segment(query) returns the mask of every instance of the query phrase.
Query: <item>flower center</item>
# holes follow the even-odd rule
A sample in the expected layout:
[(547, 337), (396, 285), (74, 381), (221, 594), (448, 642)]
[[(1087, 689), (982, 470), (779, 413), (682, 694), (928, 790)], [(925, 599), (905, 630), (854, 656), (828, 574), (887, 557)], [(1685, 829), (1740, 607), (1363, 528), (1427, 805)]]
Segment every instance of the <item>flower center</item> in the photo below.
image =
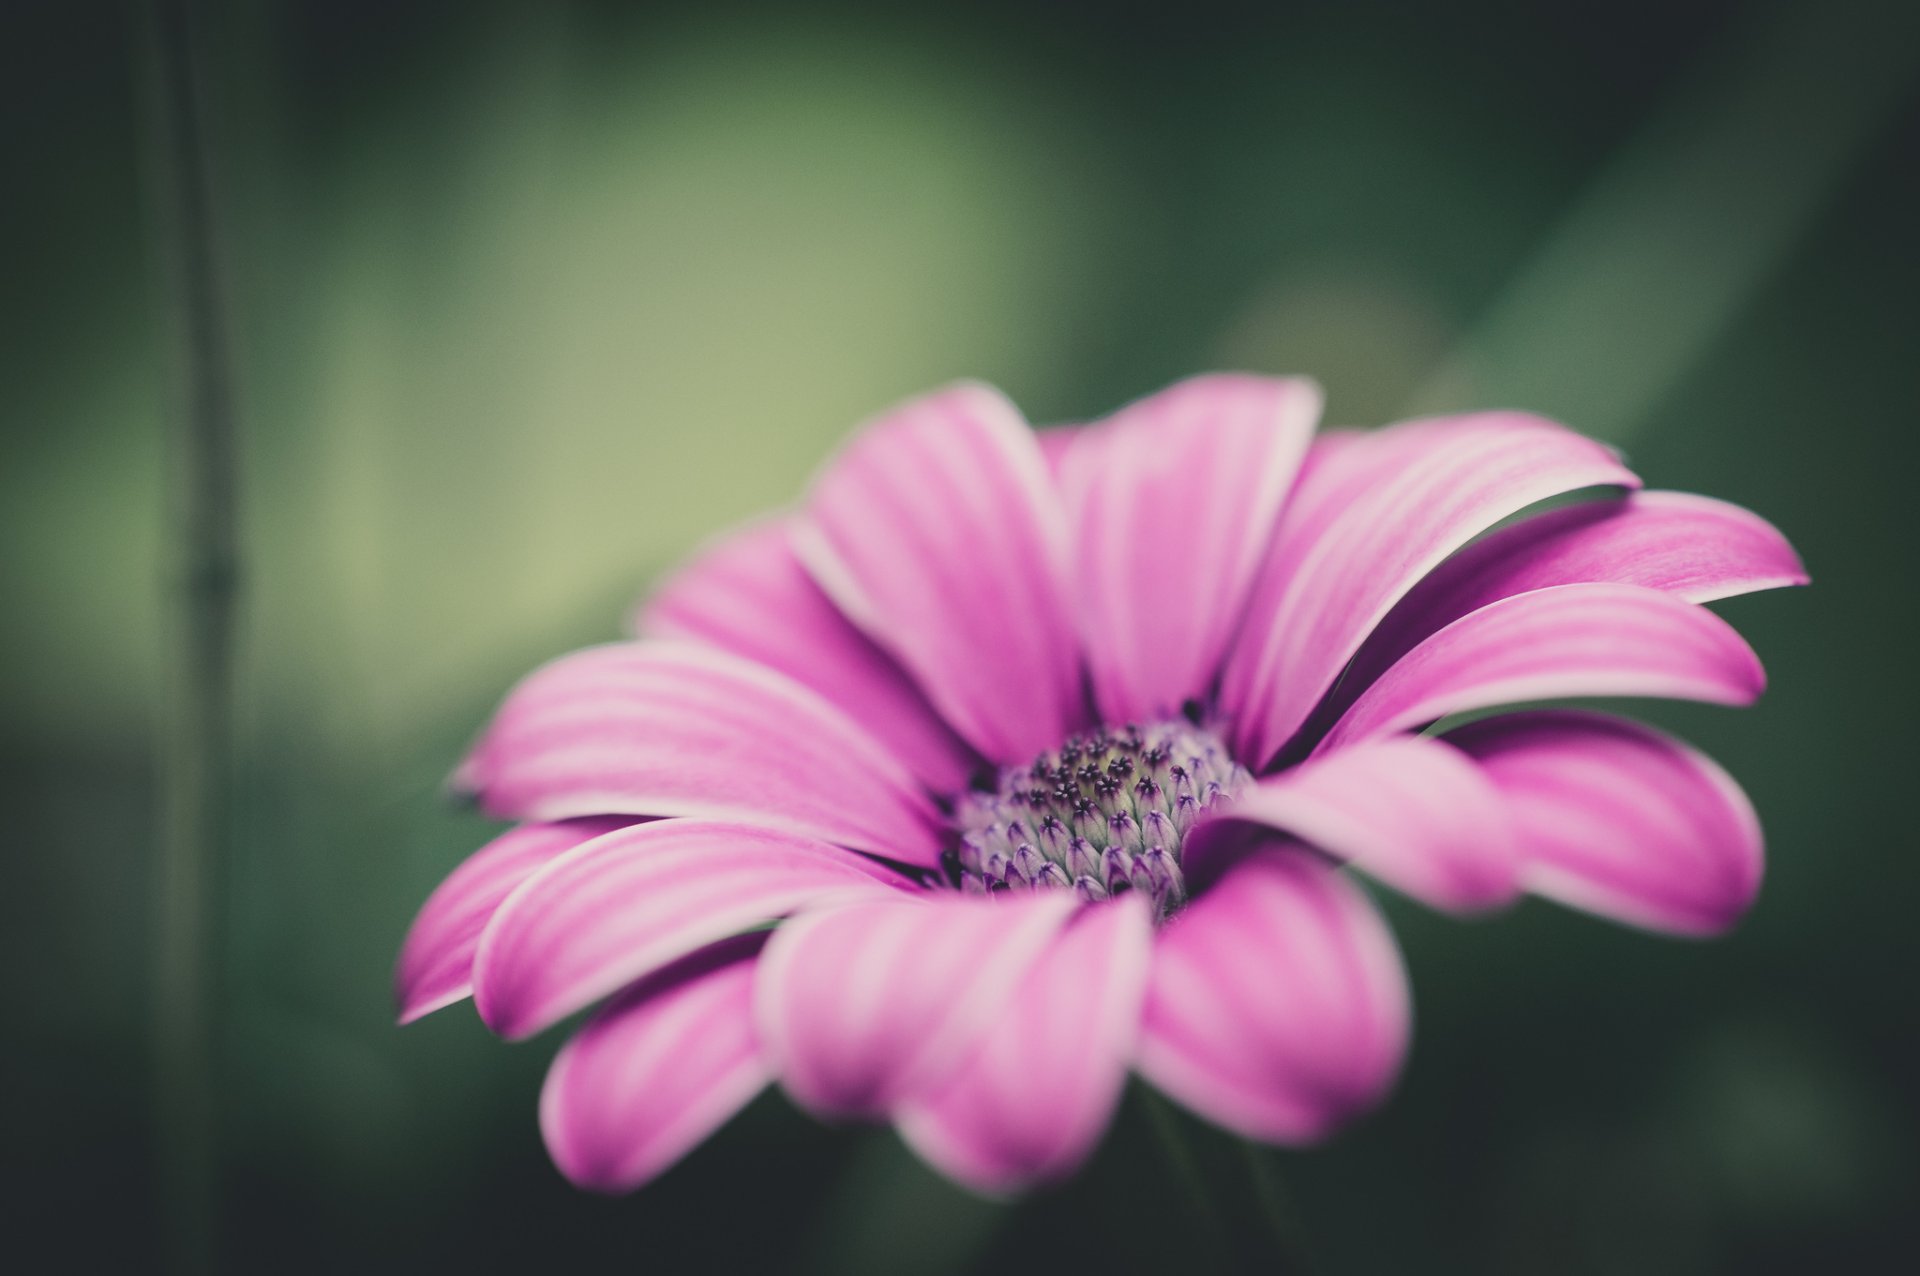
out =
[(1180, 855), (1185, 836), (1203, 812), (1233, 795), (1251, 779), (1214, 734), (1183, 719), (1144, 726), (1130, 725), (1078, 735), (1026, 766), (1003, 768), (994, 791), (974, 790), (959, 798), (953, 819), (959, 843), (950, 856), (949, 872), (957, 888), (973, 893), (1070, 887), (1091, 903), (1134, 890), (1148, 895), (1160, 917), (1171, 913), (1186, 898)]

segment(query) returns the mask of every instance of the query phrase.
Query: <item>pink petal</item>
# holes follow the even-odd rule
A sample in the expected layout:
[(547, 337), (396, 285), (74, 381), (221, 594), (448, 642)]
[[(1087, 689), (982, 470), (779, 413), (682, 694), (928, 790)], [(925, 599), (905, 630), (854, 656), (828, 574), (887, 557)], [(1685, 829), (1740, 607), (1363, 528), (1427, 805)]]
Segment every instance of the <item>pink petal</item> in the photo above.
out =
[(1696, 495), (1674, 492), (1637, 492), (1616, 500), (1587, 502), (1542, 513), (1486, 537), (1442, 564), (1407, 595), (1366, 642), (1343, 681), (1347, 702), (1420, 641), (1455, 620), (1499, 599), (1536, 589), (1572, 583), (1612, 582), (1642, 585), (1698, 604), (1763, 589), (1807, 583), (1808, 577), (1795, 551), (1771, 524), (1738, 506)]
[(982, 898), (943, 891), (878, 899), (806, 913), (779, 927), (762, 960), (755, 1002), (762, 1041), (786, 1090), (802, 1105), (828, 1115), (878, 1117), (898, 1103), (941, 1086), (1006, 1009), (1039, 955), (1078, 904), (1071, 892), (1047, 891)]
[(464, 861), (433, 891), (409, 930), (395, 970), (395, 996), (402, 1025), (470, 995), (473, 955), (482, 931), (502, 901), (527, 877), (559, 855), (602, 834), (633, 823), (630, 819), (610, 817), (521, 826), (499, 836)]
[(1387, 927), (1363, 894), (1336, 869), (1298, 850), (1270, 849), (1240, 861), (1161, 929), (1154, 954), (1137, 1065), (1148, 1081), (1198, 1114), (1251, 1137), (1285, 1144), (1313, 1141), (1378, 1100), (1392, 1084), (1405, 1051), (1410, 1017), (1404, 973)]
[(1271, 554), (1256, 585), (1241, 639), (1228, 655), (1221, 705), (1234, 721), (1237, 754), (1258, 770), (1289, 741), (1369, 633), (1408, 590), (1445, 558), (1492, 524), (1542, 499), (1594, 485), (1639, 485), (1607, 448), (1543, 419), (1517, 413), (1488, 413), (1406, 423), (1364, 435), (1336, 436), (1329, 454), (1312, 458), (1284, 511)]
[(1011, 404), (986, 385), (962, 384), (897, 408), (861, 431), (819, 477), (794, 539), (804, 563), (845, 614), (902, 662), (951, 725), (992, 761), (1025, 761), (1087, 724), (1076, 645), (1063, 589), (1066, 546), (1064, 523), (1034, 436)]
[(1435, 739), (1406, 736), (1367, 741), (1326, 754), (1262, 781), (1235, 799), (1220, 817), (1196, 829), (1185, 856), (1190, 877), (1202, 878), (1219, 869), (1213, 862), (1215, 825), (1254, 822), (1281, 830), (1435, 907), (1459, 911), (1479, 910), (1512, 902), (1520, 890), (1520, 858), (1512, 819), (1499, 792), (1461, 752)]
[(776, 518), (733, 532), (706, 548), (656, 592), (634, 619), (641, 637), (691, 640), (718, 647), (766, 666), (815, 691), (869, 731), (935, 792), (961, 790), (980, 760), (949, 730), (903, 670), (842, 616), (806, 572), (790, 547), (788, 521)]
[(1743, 791), (1717, 764), (1689, 747), (1639, 724), (1590, 713), (1557, 711), (1508, 714), (1465, 725), (1446, 736), (1478, 761), (1509, 802), (1521, 832), (1526, 883), (1535, 892), (1579, 908), (1650, 929), (1706, 935), (1726, 929), (1746, 911), (1760, 886), (1763, 853), (1760, 825)]
[(1066, 462), (1065, 457), (1077, 444), (1080, 437), (1088, 428), (1082, 424), (1059, 424), (1038, 428), (1035, 432), (1035, 440), (1049, 475), (1057, 484)]
[(486, 1024), (505, 1038), (524, 1038), (695, 949), (785, 915), (806, 904), (853, 891), (890, 891), (879, 882), (894, 879), (887, 871), (847, 851), (787, 833), (748, 825), (679, 819), (659, 821), (611, 833), (564, 854), (528, 878), (501, 905), (482, 935), (472, 969), (476, 1006)]
[(771, 1079), (752, 1026), (751, 1003), (756, 954), (764, 937), (750, 935), (695, 954), (638, 983), (599, 1011), (560, 1051), (549, 1070), (540, 1100), (540, 1124), (550, 1154), (565, 1177), (582, 1187), (609, 1193), (633, 1190), (662, 1173), (746, 1105)]
[(1498, 601), (1454, 622), (1418, 645), (1361, 694), (1318, 747), (1322, 751), (1368, 737), (1415, 728), (1451, 714), (1521, 702), (1587, 696), (1647, 696), (1732, 704), (1750, 703), (1764, 688), (1764, 675), (1756, 655), (1733, 628), (1705, 608), (1638, 585), (1576, 584), (1538, 590)]
[(531, 674), (510, 694), (461, 774), (490, 812), (513, 818), (544, 819), (603, 813), (692, 816), (753, 821), (909, 862), (930, 864), (938, 857), (937, 813), (911, 773), (873, 737), (813, 691), (744, 658), (692, 644), (649, 642), (608, 645), (573, 653)]
[(1245, 607), (1250, 584), (1268, 546), (1276, 517), (1297, 473), (1322, 405), (1321, 390), (1310, 381), (1239, 375), (1197, 376), (1129, 406), (1086, 434), (1064, 459), (1061, 478), (1074, 538), (1073, 585), (1097, 703), (1110, 723), (1167, 718), (1209, 690), (1227, 643)]
[(982, 1192), (1003, 1193), (1066, 1176), (1084, 1160), (1104, 1131), (1119, 1098), (1139, 1030), (1153, 931), (1144, 900), (1134, 896), (1085, 909), (1056, 937), (1006, 1003), (971, 1060), (939, 1092), (906, 1105), (897, 1119), (903, 1137), (928, 1161), (950, 1177)]

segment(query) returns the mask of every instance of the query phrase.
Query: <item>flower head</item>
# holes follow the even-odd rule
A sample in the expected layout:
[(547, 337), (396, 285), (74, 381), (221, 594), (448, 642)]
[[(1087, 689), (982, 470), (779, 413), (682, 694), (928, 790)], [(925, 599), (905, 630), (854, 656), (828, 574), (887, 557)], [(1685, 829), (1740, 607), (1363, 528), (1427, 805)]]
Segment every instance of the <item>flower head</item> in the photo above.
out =
[[(1609, 449), (1535, 416), (1495, 412), (1314, 436), (1321, 398), (1308, 381), (1222, 375), (1189, 379), (1091, 426), (1034, 432), (993, 389), (962, 384), (883, 414), (822, 471), (799, 510), (721, 538), (665, 584), (635, 616), (636, 639), (563, 656), (516, 687), (456, 777), (493, 815), (520, 822), (450, 875), (414, 923), (397, 974), (403, 1020), (469, 995), (495, 1031), (518, 1039), (603, 1002), (555, 1060), (541, 1101), (542, 1127), (560, 1169), (583, 1186), (627, 1190), (659, 1173), (771, 1082), (821, 1115), (890, 1120), (931, 1164), (978, 1190), (1009, 1191), (1071, 1172), (1098, 1140), (1130, 1071), (1199, 1114), (1260, 1140), (1310, 1142), (1382, 1097), (1408, 1041), (1408, 997), (1398, 951), (1355, 873), (1451, 913), (1481, 913), (1530, 892), (1643, 927), (1699, 935), (1731, 925), (1758, 889), (1761, 837), (1747, 799), (1713, 762), (1654, 730), (1593, 712), (1503, 707), (1572, 697), (1659, 696), (1743, 705), (1763, 688), (1758, 659), (1704, 601), (1806, 580), (1792, 548), (1756, 515), (1703, 497), (1647, 492)], [(1529, 514), (1538, 503), (1578, 491), (1591, 499)]]

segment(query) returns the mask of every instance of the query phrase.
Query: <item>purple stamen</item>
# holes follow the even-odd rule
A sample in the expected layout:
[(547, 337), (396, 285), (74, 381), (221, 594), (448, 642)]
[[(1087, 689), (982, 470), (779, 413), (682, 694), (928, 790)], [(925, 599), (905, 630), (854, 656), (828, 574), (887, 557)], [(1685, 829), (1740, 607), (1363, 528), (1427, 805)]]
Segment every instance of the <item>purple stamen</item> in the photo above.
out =
[(956, 844), (943, 857), (944, 878), (968, 893), (1071, 888), (1089, 903), (1131, 892), (1150, 898), (1163, 919), (1186, 900), (1179, 862), (1181, 842), (1208, 806), (1230, 797), (1252, 778), (1228, 758), (1219, 742), (1193, 720), (1179, 720), (1142, 726), (1135, 724), (1083, 734), (1025, 766), (1003, 770), (997, 788), (972, 790), (955, 801)]

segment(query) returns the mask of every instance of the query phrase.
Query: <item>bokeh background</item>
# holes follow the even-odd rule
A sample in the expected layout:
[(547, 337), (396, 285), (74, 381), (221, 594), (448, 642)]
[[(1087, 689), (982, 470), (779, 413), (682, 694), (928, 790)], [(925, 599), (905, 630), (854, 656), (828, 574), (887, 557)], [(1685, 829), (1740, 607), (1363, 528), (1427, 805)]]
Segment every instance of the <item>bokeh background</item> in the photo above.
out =
[[(229, 1271), (547, 1270), (893, 1272), (1204, 1269), (1211, 1259), (1151, 1147), (1125, 1122), (1079, 1183), (1009, 1208), (971, 1200), (919, 1168), (888, 1133), (821, 1129), (771, 1095), (647, 1192), (615, 1201), (574, 1193), (546, 1163), (533, 1098), (558, 1035), (502, 1047), (461, 1007), (396, 1030), (387, 975), (412, 910), (488, 828), (442, 800), (438, 783), (512, 677), (562, 648), (610, 637), (646, 582), (714, 529), (787, 499), (850, 424), (891, 400), (962, 374), (992, 379), (1041, 421), (1087, 417), (1202, 367), (1317, 374), (1339, 424), (1470, 405), (1534, 407), (1623, 446), (1649, 482), (1730, 497), (1776, 520), (1806, 554), (1815, 587), (1726, 604), (1769, 665), (1774, 687), (1751, 712), (1646, 707), (1742, 777), (1770, 832), (1769, 882), (1751, 919), (1723, 943), (1661, 941), (1535, 903), (1472, 926), (1390, 903), (1415, 981), (1418, 1034), (1405, 1084), (1383, 1109), (1324, 1149), (1262, 1156), (1328, 1273), (1915, 1271), (1920, 847), (1914, 836), (1915, 420), (1920, 404), (1920, 23), (1908, 3), (1290, 4), (390, 4), (292, 1), (206, 6), (202, 31), (243, 458), (238, 828), (219, 933), (220, 1250)], [(164, 1232), (150, 1100), (158, 765), (171, 637), (170, 417), (176, 400), (139, 6), (12, 0), (4, 12), (0, 326), (0, 785), (8, 834), (0, 917), (2, 1233), (31, 1270), (152, 1270)]]

